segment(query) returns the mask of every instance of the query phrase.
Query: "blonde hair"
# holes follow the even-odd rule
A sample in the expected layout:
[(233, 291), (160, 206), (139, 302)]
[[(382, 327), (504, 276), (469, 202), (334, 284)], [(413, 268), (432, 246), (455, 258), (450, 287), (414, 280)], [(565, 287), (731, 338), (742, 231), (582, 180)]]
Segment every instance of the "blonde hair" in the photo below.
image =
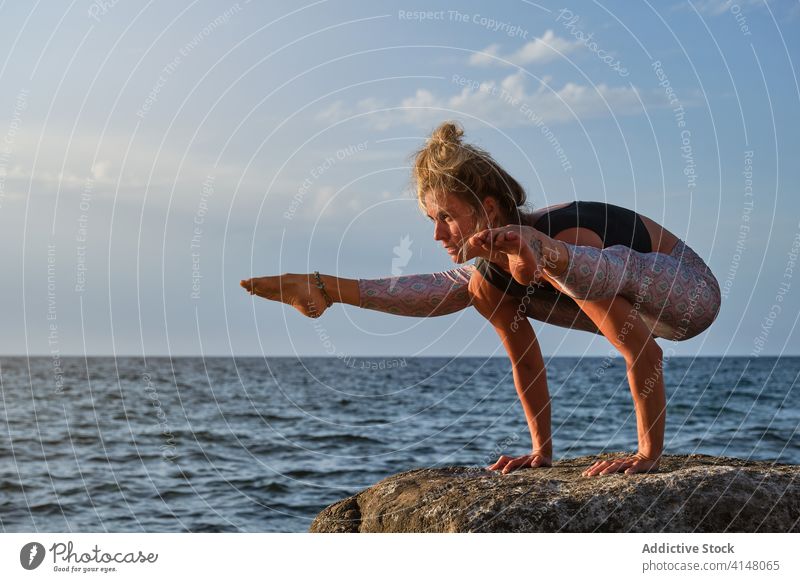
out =
[(478, 224), (484, 223), (482, 203), (489, 196), (495, 197), (508, 224), (523, 224), (521, 212), (527, 198), (523, 187), (499, 165), (488, 152), (476, 146), (462, 142), (463, 129), (458, 122), (448, 121), (442, 123), (433, 131), (423, 147), (415, 153), (412, 174), (420, 209), (425, 213), (425, 197), (431, 194), (435, 197), (447, 193), (454, 194), (473, 208), (478, 215)]

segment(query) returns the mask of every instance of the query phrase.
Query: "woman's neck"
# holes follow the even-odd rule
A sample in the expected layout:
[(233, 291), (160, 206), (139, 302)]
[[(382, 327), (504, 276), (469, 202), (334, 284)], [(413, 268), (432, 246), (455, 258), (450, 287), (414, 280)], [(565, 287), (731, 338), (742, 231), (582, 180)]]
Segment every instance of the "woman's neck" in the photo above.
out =
[[(507, 219), (504, 223), (504, 225), (519, 224), (523, 226), (532, 226), (531, 221), (532, 215), (526, 211), (520, 210), (517, 212), (518, 216), (512, 216)], [(519, 220), (519, 222), (516, 221)]]

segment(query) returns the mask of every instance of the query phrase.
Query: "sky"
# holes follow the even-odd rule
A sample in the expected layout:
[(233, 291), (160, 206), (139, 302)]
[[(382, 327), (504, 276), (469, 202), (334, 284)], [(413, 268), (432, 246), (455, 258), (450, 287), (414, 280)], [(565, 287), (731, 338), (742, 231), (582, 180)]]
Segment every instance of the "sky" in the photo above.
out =
[[(526, 189), (532, 209), (577, 199), (603, 201), (634, 209), (684, 239), (711, 266), (723, 290), (723, 308), (710, 330), (684, 342), (659, 341), (667, 356), (797, 355), (800, 308), (799, 88), (797, 76), (800, 6), (796, 1), (594, 2), (268, 2), (151, 2), (78, 0), (0, 3), (0, 225), (2, 252), (0, 355), (399, 356), (505, 356), (494, 330), (472, 309), (437, 318), (405, 318), (339, 305), (312, 321), (285, 305), (251, 297), (239, 287), (240, 278), (318, 271), (350, 279), (390, 276), (398, 245), (407, 250), (403, 274), (444, 271), (454, 267), (416, 205), (410, 174), (411, 155), (440, 122), (457, 119), (465, 129), (465, 139), (488, 150)], [(546, 356), (604, 356), (615, 352), (604, 337), (532, 322)]]

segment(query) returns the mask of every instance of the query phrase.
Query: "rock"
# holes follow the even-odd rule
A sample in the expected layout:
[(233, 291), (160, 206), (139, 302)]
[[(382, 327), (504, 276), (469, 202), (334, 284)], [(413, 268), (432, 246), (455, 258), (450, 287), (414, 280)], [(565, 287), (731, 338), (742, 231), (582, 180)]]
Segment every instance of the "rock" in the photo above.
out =
[[(389, 477), (371, 487), (326, 508), (317, 516), (310, 528), (310, 532), (800, 532), (800, 466), (700, 455), (668, 455), (663, 457), (659, 471), (647, 474), (583, 477), (579, 474), (599, 457), (583, 457), (556, 462), (552, 468), (518, 470), (506, 475), (473, 467), (450, 467), (412, 470)], [(620, 454), (606, 454), (599, 458), (612, 458)]]

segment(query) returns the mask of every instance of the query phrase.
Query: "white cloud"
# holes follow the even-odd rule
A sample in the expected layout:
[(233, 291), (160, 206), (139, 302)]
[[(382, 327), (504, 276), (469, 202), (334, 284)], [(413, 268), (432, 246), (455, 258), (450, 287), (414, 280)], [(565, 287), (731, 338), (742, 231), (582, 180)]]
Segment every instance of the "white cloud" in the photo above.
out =
[(483, 49), (483, 51), (472, 54), (469, 59), (469, 64), (474, 65), (489, 65), (497, 63), (496, 57), (498, 57), (500, 45), (496, 44), (493, 44)]
[(315, 116), (318, 120), (329, 123), (333, 123), (347, 116), (348, 114), (342, 101), (337, 101), (327, 107)]
[(91, 173), (95, 181), (102, 181), (110, 178), (109, 174), (109, 170), (111, 166), (111, 162), (104, 160), (99, 160), (95, 162), (91, 169)]
[(480, 53), (473, 54), (469, 60), (469, 64), (482, 66), (491, 65), (507, 66), (518, 65), (524, 65), (549, 62), (579, 49), (582, 44), (578, 41), (571, 41), (556, 36), (554, 32), (548, 29), (543, 35), (527, 43), (515, 52), (508, 55), (501, 55), (499, 51), (499, 45), (493, 44), (487, 47)]
[(314, 198), (312, 203), (304, 210), (313, 217), (316, 217), (320, 215), (324, 212), (329, 214), (338, 207), (333, 199), (336, 194), (336, 190), (334, 187), (325, 185), (318, 188), (315, 192), (312, 190)]
[[(444, 109), (489, 120), (497, 126), (512, 127), (530, 125), (534, 119), (541, 119), (547, 123), (569, 122), (573, 120), (621, 115), (634, 115), (642, 113), (642, 108), (634, 88), (629, 86), (612, 86), (602, 83), (592, 86), (569, 82), (558, 88), (552, 86), (552, 77), (543, 77), (534, 90), (526, 88), (536, 81), (521, 69), (498, 82), (485, 80), (476, 91), (465, 86), (457, 95), (440, 96), (428, 89), (419, 89), (412, 95), (403, 99), (390, 111), (372, 113), (367, 118), (370, 125), (376, 129), (385, 129), (391, 126), (405, 124), (426, 128), (442, 118)], [(332, 111), (339, 117), (335, 120), (375, 110), (356, 107), (349, 108), (340, 100), (329, 107), (318, 119), (328, 122), (334, 121)]]

